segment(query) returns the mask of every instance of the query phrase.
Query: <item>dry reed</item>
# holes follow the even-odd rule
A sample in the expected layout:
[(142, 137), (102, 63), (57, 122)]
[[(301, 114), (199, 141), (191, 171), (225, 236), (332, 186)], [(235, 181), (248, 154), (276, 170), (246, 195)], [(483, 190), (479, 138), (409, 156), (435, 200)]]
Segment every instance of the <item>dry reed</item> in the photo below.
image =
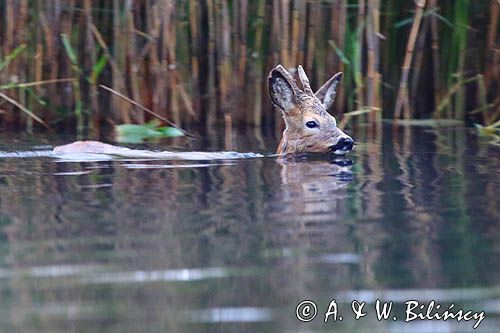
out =
[[(314, 88), (336, 71), (344, 71), (344, 85), (336, 103), (335, 114), (353, 110), (384, 110), (379, 112), (362, 113), (358, 120), (379, 123), (382, 117), (406, 118), (435, 116), (460, 119), (471, 117), (483, 122), (494, 123), (500, 113), (498, 97), (500, 59), (497, 39), (500, 4), (494, 0), (480, 3), (463, 0), (451, 3), (437, 0), (417, 0), (414, 16), (407, 2), (364, 0), (301, 1), (297, 0), (184, 0), (114, 1), (64, 0), (50, 2), (41, 0), (5, 0), (0, 5), (0, 88), (4, 102), (0, 121), (6, 125), (21, 125), (30, 130), (35, 123), (63, 129), (69, 126), (79, 130), (86, 126), (98, 134), (103, 123), (143, 123), (155, 116), (138, 106), (142, 106), (178, 125), (197, 122), (210, 127), (218, 123), (268, 125), (281, 129), (280, 113), (263, 112), (271, 107), (266, 95), (265, 78), (269, 70), (279, 62), (289, 68), (304, 65)], [(131, 98), (136, 104), (127, 101), (115, 94), (104, 94), (98, 88), (100, 84)], [(415, 112), (421, 95), (430, 96), (429, 108)], [(477, 52), (482, 60), (476, 63), (467, 62), (467, 52)], [(465, 85), (464, 75), (471, 77), (482, 74), (476, 85)], [(65, 36), (75, 56), (70, 56), (61, 36)], [(402, 68), (396, 66), (404, 53)], [(464, 113), (475, 109), (473, 114)]]

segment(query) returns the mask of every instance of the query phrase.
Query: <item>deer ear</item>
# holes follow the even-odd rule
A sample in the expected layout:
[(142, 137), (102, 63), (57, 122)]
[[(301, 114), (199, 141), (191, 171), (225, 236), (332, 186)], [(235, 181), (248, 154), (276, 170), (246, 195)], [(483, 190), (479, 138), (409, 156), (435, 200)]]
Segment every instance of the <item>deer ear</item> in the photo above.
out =
[(315, 94), (316, 96), (321, 102), (327, 110), (332, 106), (335, 100), (336, 95), (338, 86), (342, 79), (344, 73), (340, 72), (333, 76), (326, 82), (323, 85)]
[(294, 80), (288, 72), (280, 64), (270, 72), (270, 74), (268, 78), (269, 94), (273, 104), (280, 108), (282, 110), (286, 112), (293, 108), (295, 105), (295, 99), (296, 93), (298, 88)]

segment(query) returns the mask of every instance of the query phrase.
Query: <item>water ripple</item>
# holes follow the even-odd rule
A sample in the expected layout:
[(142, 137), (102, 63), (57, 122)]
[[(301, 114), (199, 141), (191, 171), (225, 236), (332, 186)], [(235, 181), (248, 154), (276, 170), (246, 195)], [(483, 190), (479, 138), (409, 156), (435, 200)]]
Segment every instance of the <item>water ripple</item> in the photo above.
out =
[(188, 321), (196, 323), (214, 323), (256, 322), (260, 322), (271, 321), (273, 317), (271, 309), (267, 308), (247, 307), (227, 307), (223, 308), (214, 308), (199, 310), (195, 310), (187, 312), (187, 317)]

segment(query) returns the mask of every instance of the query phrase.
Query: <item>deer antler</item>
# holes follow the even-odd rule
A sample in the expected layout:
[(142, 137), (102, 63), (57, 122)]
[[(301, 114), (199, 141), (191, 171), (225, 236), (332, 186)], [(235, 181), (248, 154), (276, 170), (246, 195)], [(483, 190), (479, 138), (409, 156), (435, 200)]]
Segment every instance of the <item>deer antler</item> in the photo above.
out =
[(302, 66), (300, 65), (299, 64), (298, 69), (299, 78), (302, 84), (304, 91), (306, 94), (314, 96), (314, 93), (310, 86), (310, 83), (308, 78)]

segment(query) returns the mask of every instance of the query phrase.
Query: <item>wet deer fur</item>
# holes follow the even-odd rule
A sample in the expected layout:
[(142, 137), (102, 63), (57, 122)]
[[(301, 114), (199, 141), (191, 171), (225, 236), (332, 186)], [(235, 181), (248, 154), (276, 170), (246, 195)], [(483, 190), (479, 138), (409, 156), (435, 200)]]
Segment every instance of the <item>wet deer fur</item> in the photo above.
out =
[[(286, 127), (277, 150), (278, 154), (288, 154), (306, 152), (329, 152), (344, 153), (353, 148), (353, 141), (350, 137), (337, 127), (336, 119), (327, 112), (334, 102), (338, 86), (342, 78), (342, 73), (337, 73), (332, 77), (314, 94), (311, 88), (309, 81), (302, 67), (298, 66), (298, 75), (304, 90), (300, 90), (290, 73), (279, 64), (270, 72), (268, 80), (270, 97), (274, 105), (282, 111)], [(185, 159), (188, 153), (170, 152), (153, 152), (130, 149), (111, 145), (96, 141), (79, 141), (54, 148), (55, 153), (96, 153), (127, 156), (135, 156), (164, 157)], [(211, 154), (204, 157), (215, 158)], [(196, 155), (198, 159), (204, 156)]]
[(277, 154), (285, 154), (307, 152), (326, 152), (333, 151), (341, 154), (352, 149), (354, 140), (337, 127), (336, 119), (326, 111), (334, 104), (337, 89), (343, 74), (340, 72), (334, 75), (315, 93), (311, 89), (309, 80), (302, 67), (298, 66), (298, 74), (303, 90), (299, 88), (290, 73), (279, 64), (270, 73), (268, 78), (269, 94), (274, 105), (281, 110), (286, 126), (280, 143), (277, 150)]

